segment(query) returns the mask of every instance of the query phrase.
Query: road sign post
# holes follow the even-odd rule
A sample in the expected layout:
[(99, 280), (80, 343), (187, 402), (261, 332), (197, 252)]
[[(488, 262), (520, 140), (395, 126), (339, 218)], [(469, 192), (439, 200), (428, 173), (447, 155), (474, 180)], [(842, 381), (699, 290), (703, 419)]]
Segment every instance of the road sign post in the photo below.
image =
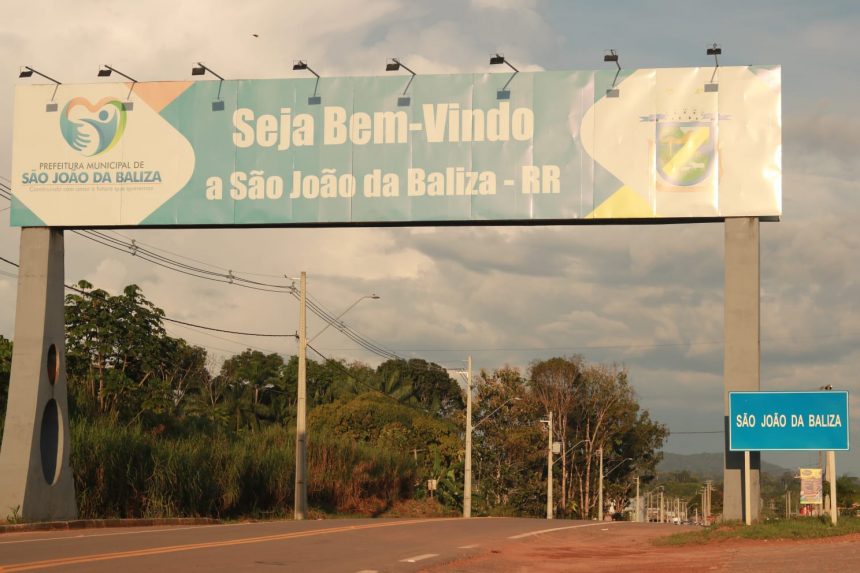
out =
[(729, 450), (744, 452), (744, 505), (745, 521), (748, 526), (751, 522), (750, 475), (750, 451), (779, 451), (810, 450), (827, 451), (826, 473), (831, 486), (829, 511), (833, 525), (837, 523), (835, 451), (849, 450), (849, 410), (848, 393), (844, 391), (809, 391), (805, 392), (729, 392)]

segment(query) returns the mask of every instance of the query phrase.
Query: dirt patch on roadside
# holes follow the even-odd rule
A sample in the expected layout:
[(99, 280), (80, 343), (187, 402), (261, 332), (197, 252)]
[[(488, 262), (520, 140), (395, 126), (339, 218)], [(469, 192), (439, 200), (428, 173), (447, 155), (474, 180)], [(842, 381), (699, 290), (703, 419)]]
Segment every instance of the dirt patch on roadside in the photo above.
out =
[(811, 568), (816, 571), (860, 571), (860, 534), (811, 540), (731, 540), (700, 545), (676, 547), (655, 547), (650, 539), (688, 530), (677, 526), (649, 524), (618, 523), (600, 527), (594, 527), (549, 533), (519, 540), (509, 540), (487, 548), (479, 555), (424, 570), (429, 572), (510, 573), (604, 572), (631, 571), (646, 573), (685, 572), (729, 572), (752, 571), (759, 573), (794, 572), (807, 573)]

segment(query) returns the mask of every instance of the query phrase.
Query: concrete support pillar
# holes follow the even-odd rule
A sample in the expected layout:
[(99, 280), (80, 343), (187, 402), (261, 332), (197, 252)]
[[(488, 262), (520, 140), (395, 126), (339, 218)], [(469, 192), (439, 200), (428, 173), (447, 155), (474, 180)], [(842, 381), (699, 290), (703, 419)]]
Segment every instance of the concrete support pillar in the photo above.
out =
[[(728, 392), (733, 391), (760, 391), (760, 246), (759, 223), (758, 218), (730, 218), (725, 220), (724, 361), (724, 415), (725, 445), (723, 520), (745, 520), (744, 506), (750, 507), (751, 521), (757, 521), (760, 513), (760, 452), (750, 452), (750, 476), (744, 476), (744, 452), (729, 452), (729, 410)], [(750, 500), (747, 505), (744, 497), (744, 482), (749, 479)]]
[(20, 261), (11, 377), (2, 446), (0, 450), (0, 518), (15, 514), (27, 521), (41, 521), (74, 519), (77, 515), (73, 478), (69, 463), (70, 441), (64, 347), (64, 247), (62, 230), (45, 228), (22, 228), (20, 247)]

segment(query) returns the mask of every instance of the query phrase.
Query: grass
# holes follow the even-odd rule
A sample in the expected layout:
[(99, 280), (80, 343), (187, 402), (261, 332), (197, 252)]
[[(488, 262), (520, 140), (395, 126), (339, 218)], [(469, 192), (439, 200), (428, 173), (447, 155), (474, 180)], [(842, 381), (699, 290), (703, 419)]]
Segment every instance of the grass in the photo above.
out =
[(860, 519), (852, 517), (840, 517), (837, 526), (832, 526), (827, 518), (810, 517), (785, 520), (775, 520), (747, 526), (739, 523), (732, 523), (719, 525), (697, 531), (680, 533), (654, 539), (653, 544), (661, 546), (677, 546), (701, 544), (736, 539), (773, 540), (790, 540), (813, 539), (860, 533)]
[[(193, 434), (177, 437), (157, 436), (140, 428), (80, 420), (71, 427), (71, 456), (79, 514), (82, 518), (206, 516), (220, 518), (277, 518), (291, 515), (294, 495), (295, 433), (278, 425), (235, 435), (225, 433)], [(308, 442), (308, 494), (310, 505), (320, 512), (371, 515), (380, 514), (411, 494), (416, 470), (412, 457), (408, 454), (356, 443), (344, 437), (319, 434)]]

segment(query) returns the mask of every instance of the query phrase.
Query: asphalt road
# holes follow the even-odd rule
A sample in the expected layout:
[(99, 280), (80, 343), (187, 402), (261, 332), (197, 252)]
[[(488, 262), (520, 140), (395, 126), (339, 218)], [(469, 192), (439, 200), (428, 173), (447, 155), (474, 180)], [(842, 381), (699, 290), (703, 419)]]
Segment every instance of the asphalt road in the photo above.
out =
[(212, 525), (17, 533), (0, 535), (0, 573), (48, 570), (92, 572), (104, 571), (130, 573), (141, 571), (273, 571), (359, 573), (416, 571), (491, 550), (488, 546), (524, 540), (558, 530), (572, 535), (585, 528), (614, 526), (610, 523), (521, 519), (477, 518), (473, 519), (358, 519), (296, 522), (290, 521)]

